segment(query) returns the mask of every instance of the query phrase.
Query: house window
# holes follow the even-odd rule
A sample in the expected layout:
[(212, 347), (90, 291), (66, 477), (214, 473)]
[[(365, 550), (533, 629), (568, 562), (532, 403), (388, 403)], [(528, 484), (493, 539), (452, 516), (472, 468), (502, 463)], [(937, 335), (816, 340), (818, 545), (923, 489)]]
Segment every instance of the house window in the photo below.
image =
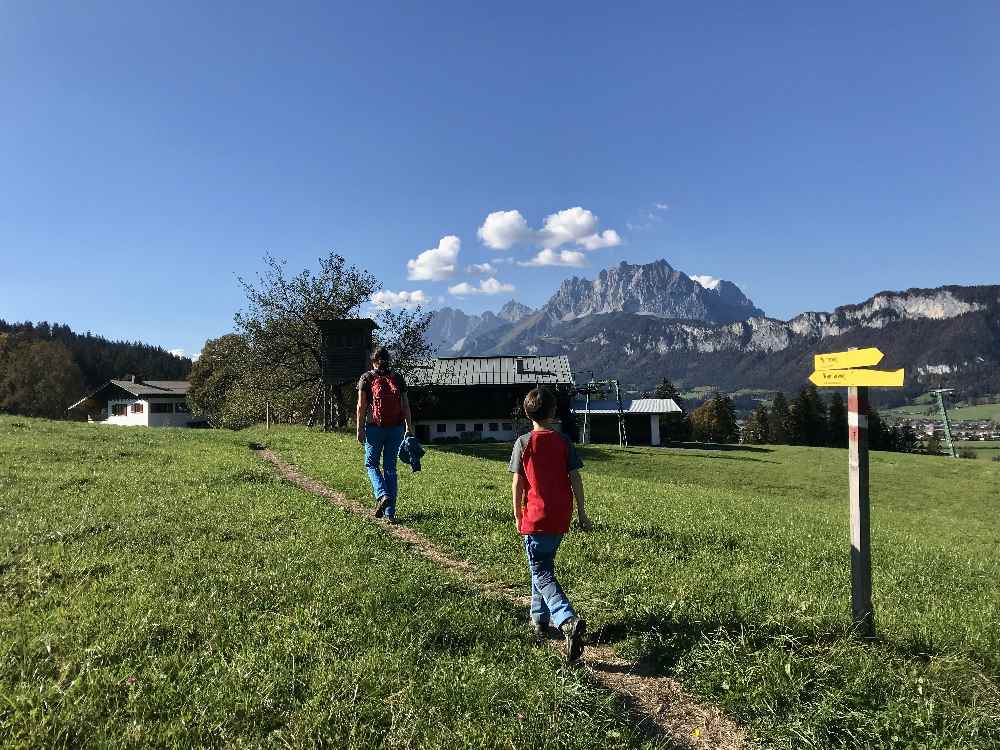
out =
[(443, 433), (447, 431), (447, 425), (444, 423), (440, 423), (436, 424), (436, 432), (439, 433)]
[(466, 424), (464, 423), (456, 423), (456, 431), (459, 432), (464, 432), (466, 429)]
[(475, 423), (473, 429), (474, 432), (483, 432), (483, 427), (484, 427), (483, 423)]
[(155, 402), (150, 404), (150, 413), (155, 414), (169, 414), (173, 413), (173, 404), (170, 402)]
[(184, 414), (191, 413), (187, 403), (184, 401), (180, 401), (175, 404), (176, 413)]
[(506, 431), (512, 431), (513, 427), (512, 423), (506, 422), (505, 421), (502, 425), (503, 430)]
[(111, 404), (111, 412), (112, 416), (126, 416), (127, 412), (127, 405), (121, 403)]
[(134, 414), (143, 413), (144, 409), (143, 403), (139, 402), (135, 402), (131, 404), (131, 412)]
[(497, 423), (489, 423), (489, 431), (492, 432), (498, 432), (499, 430), (499, 424)]

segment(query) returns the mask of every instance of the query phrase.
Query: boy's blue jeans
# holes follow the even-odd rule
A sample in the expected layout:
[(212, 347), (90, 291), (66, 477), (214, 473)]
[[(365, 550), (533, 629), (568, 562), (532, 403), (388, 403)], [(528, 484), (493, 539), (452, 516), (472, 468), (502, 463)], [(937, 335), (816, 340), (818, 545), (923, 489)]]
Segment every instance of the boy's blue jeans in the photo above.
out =
[(376, 500), (384, 496), (389, 498), (389, 503), (385, 509), (385, 515), (391, 517), (395, 514), (395, 508), (398, 492), (397, 460), (399, 447), (405, 434), (405, 425), (394, 427), (381, 427), (369, 424), (365, 428), (365, 464), (372, 486), (374, 496)]
[(530, 534), (524, 536), (525, 549), (531, 573), (532, 593), (530, 616), (534, 623), (545, 624), (551, 621), (557, 627), (576, 614), (556, 578), (554, 568), (555, 557), (563, 536), (562, 534)]

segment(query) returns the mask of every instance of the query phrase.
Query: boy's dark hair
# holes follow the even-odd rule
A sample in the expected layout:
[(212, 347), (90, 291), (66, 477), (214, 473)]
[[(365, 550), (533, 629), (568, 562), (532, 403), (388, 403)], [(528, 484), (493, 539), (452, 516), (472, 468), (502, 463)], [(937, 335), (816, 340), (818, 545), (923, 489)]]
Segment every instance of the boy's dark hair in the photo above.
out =
[(371, 359), (372, 366), (376, 361), (380, 361), (385, 366), (391, 365), (392, 361), (392, 357), (390, 352), (385, 346), (379, 346), (372, 352)]
[(556, 400), (554, 395), (550, 390), (540, 387), (536, 387), (526, 395), (523, 403), (523, 407), (525, 412), (529, 418), (536, 422), (540, 422), (555, 416), (556, 406)]

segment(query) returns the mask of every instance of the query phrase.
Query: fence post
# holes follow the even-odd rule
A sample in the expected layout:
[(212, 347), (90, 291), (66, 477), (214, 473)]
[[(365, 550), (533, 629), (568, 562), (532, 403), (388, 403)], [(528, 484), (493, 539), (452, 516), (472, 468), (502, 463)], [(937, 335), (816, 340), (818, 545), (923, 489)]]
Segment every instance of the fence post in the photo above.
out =
[(849, 466), (851, 562), (851, 589), (852, 617), (860, 635), (866, 638), (874, 638), (875, 632), (872, 599), (872, 573), (870, 539), (869, 450), (869, 434), (868, 429), (869, 399), (867, 386), (850, 386), (848, 390)]

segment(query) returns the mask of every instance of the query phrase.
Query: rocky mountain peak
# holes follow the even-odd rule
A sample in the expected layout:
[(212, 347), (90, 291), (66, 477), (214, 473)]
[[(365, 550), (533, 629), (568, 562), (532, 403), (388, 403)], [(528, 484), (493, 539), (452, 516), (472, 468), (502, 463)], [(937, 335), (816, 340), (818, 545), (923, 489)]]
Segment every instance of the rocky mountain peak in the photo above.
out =
[(738, 321), (765, 314), (730, 281), (719, 280), (709, 288), (674, 268), (664, 259), (636, 266), (623, 261), (617, 266), (602, 270), (594, 280), (576, 277), (565, 280), (543, 309), (554, 320), (565, 321), (596, 314), (622, 312), (666, 318), (698, 320), (716, 323)]
[(515, 323), (534, 312), (533, 309), (512, 299), (499, 310), (498, 316), (508, 322)]

